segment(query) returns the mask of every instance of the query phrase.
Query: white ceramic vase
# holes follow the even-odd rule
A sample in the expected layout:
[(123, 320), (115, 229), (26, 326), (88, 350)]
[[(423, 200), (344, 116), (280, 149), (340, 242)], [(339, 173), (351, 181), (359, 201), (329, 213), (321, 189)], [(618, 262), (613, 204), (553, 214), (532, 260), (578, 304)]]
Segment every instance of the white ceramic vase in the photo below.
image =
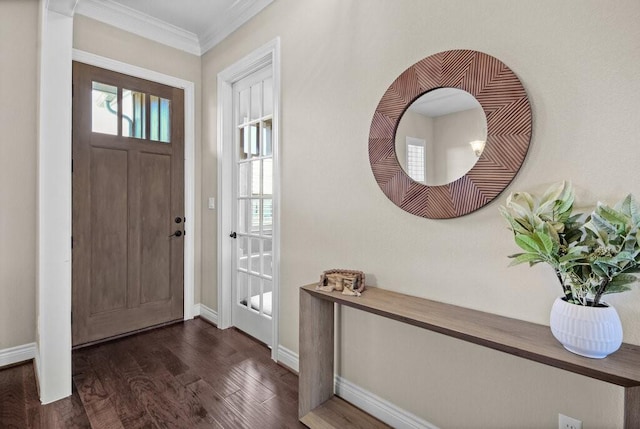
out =
[(601, 359), (616, 351), (622, 343), (623, 334), (621, 322), (615, 308), (610, 306), (602, 307), (592, 307), (570, 304), (561, 298), (557, 298), (552, 307), (550, 317), (550, 327), (555, 338), (570, 352), (587, 357)]

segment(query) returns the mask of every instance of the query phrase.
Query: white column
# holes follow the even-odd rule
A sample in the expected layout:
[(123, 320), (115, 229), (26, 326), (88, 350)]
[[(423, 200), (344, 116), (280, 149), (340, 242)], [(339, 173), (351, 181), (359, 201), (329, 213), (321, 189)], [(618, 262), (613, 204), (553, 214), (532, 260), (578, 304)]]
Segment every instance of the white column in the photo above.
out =
[(76, 2), (67, 0), (68, 8), (64, 9), (62, 2), (41, 0), (39, 107), (38, 168), (38, 215), (37, 336), (38, 350), (36, 354), (36, 364), (41, 402), (46, 404), (71, 395), (71, 161), (73, 8)]

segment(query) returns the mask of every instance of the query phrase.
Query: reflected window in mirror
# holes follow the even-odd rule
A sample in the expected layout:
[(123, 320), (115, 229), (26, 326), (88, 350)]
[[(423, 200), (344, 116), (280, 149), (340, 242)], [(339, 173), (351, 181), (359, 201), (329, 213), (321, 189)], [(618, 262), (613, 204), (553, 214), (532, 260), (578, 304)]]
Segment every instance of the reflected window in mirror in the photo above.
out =
[(423, 139), (407, 136), (406, 139), (406, 163), (408, 175), (415, 181), (424, 184), (426, 179), (426, 141)]

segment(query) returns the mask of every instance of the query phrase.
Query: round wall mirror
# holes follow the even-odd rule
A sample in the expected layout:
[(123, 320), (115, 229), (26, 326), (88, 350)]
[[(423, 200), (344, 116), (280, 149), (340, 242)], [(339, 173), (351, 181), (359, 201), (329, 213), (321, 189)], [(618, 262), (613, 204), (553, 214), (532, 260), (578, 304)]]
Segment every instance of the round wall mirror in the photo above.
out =
[[(429, 56), (405, 70), (389, 87), (376, 108), (371, 125), (369, 139), (369, 159), (375, 179), (386, 196), (401, 209), (418, 216), (437, 219), (457, 217), (470, 213), (486, 205), (502, 192), (513, 179), (522, 165), (529, 147), (532, 127), (531, 110), (525, 90), (517, 76), (501, 61), (484, 53), (468, 50), (451, 50)], [(456, 132), (470, 124), (476, 124), (474, 131), (468, 131), (462, 143), (451, 144), (455, 149), (449, 150), (447, 144), (427, 140), (436, 133), (425, 132), (424, 137), (404, 133), (413, 114), (410, 109), (429, 99), (454, 90), (468, 94), (481, 108), (460, 110), (458, 114), (470, 110), (476, 111), (465, 121), (455, 121)], [(407, 154), (407, 148), (414, 152), (421, 151), (407, 144), (408, 139), (420, 146), (419, 140), (425, 140), (423, 156), (412, 157), (425, 160), (423, 174), (414, 174), (411, 154)], [(467, 147), (464, 163), (461, 155), (452, 155), (457, 150), (462, 151), (462, 147)], [(448, 155), (438, 156), (439, 152), (452, 152)], [(447, 163), (456, 164), (457, 168), (449, 167)]]
[(480, 103), (468, 92), (455, 88), (439, 88), (424, 94), (411, 103), (400, 119), (395, 136), (395, 144), (398, 161), (403, 170), (416, 182), (431, 186), (444, 185), (454, 181), (465, 175), (477, 162), (484, 148), (487, 136), (487, 128), (486, 117)]

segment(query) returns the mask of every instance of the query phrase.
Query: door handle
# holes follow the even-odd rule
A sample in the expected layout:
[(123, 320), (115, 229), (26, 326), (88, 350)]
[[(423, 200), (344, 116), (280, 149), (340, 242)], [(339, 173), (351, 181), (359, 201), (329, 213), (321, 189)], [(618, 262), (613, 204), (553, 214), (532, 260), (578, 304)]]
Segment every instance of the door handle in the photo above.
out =
[(172, 236), (180, 237), (182, 235), (182, 231), (178, 230), (173, 233), (174, 234), (169, 235), (169, 237), (174, 237)]
[(237, 236), (236, 232), (231, 232), (229, 236), (234, 239), (238, 238), (237, 237)]

